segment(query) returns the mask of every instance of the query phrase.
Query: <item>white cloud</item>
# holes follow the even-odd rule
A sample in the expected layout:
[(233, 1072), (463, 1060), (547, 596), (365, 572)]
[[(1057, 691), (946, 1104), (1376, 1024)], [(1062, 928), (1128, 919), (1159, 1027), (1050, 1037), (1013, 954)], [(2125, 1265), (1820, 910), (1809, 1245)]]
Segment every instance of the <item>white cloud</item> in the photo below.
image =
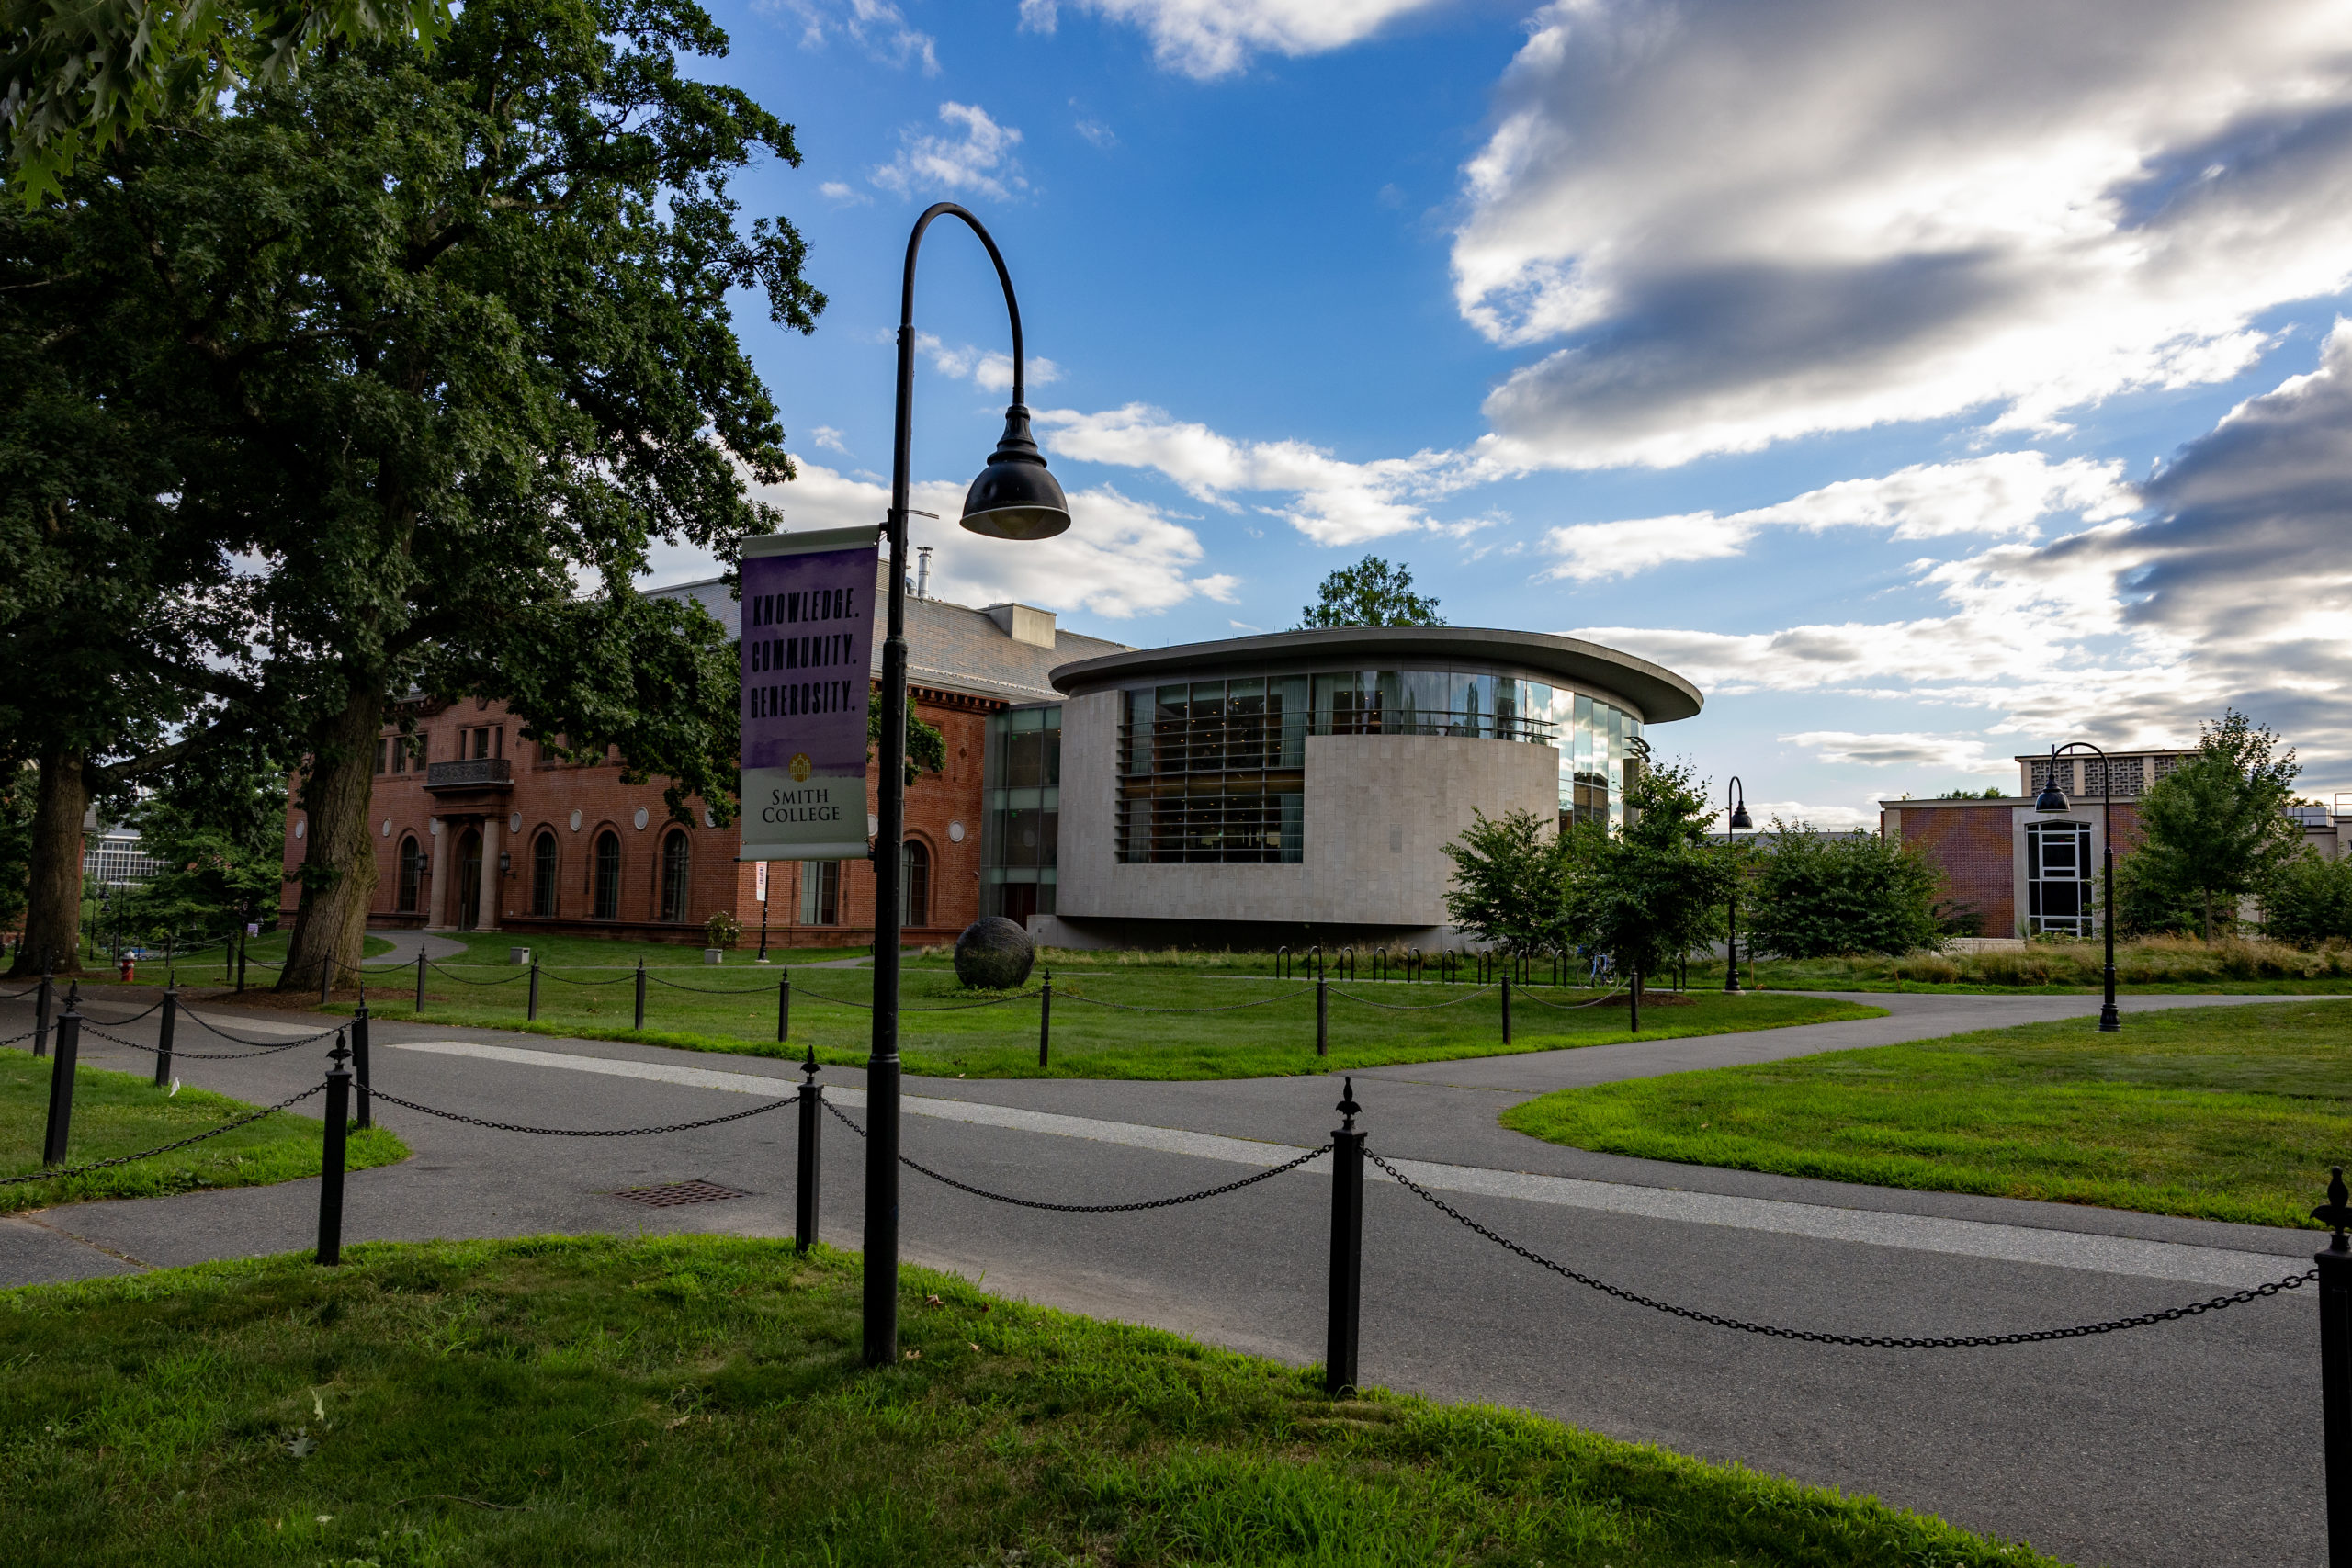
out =
[(1987, 744), (1981, 737), (1912, 732), (1860, 733), (1839, 731), (1811, 731), (1781, 736), (1780, 739), (1812, 750), (1822, 762), (1882, 768), (1898, 766), (1938, 769), (1969, 774), (2014, 777), (2017, 766), (2011, 757), (1988, 754)]
[(824, 425), (814, 426), (811, 434), (817, 446), (847, 456), (851, 455), (842, 439), (842, 432), (836, 428)]
[[(912, 543), (933, 545), (931, 583), (933, 596), (975, 606), (1012, 600), (1057, 611), (1083, 610), (1114, 621), (1167, 610), (1196, 597), (1230, 604), (1242, 580), (1229, 574), (1201, 571), (1207, 553), (1194, 531), (1163, 511), (1104, 485), (1069, 495), (1073, 527), (1055, 539), (1026, 543), (982, 538), (956, 526), (967, 487), (956, 481), (925, 481), (913, 487), (912, 507), (939, 514), (937, 519), (914, 517)], [(804, 458), (797, 463), (798, 477), (786, 485), (760, 488), (761, 496), (779, 507), (791, 531), (879, 525), (889, 505), (887, 485), (848, 476)]]
[[(2352, 786), (2352, 321), (2338, 321), (2314, 369), (2241, 405), (2136, 493), (2150, 517), (2100, 521), (2044, 542), (2008, 541), (1918, 572), (1951, 613), (1888, 623), (1840, 622), (1749, 633), (1633, 627), (1593, 627), (1576, 634), (1636, 652), (1686, 674), (1714, 696), (1765, 690), (1945, 705), (1997, 715), (1985, 734), (2018, 736), (2017, 751), (2071, 738), (2130, 746), (2193, 744), (2199, 722), (2233, 705), (2271, 724), (2301, 750), (2312, 791)], [(1791, 739), (1838, 748), (1860, 762), (1865, 744), (1923, 744), (1941, 738), (1809, 732)], [(1963, 753), (1938, 757), (1939, 766), (1961, 766)]]
[[(933, 334), (918, 333), (918, 345), (940, 372), (956, 379), (968, 378), (986, 391), (1009, 391), (1012, 384), (1012, 363), (1009, 353), (978, 349), (970, 345), (949, 346)], [(1061, 372), (1056, 361), (1032, 354), (1024, 362), (1028, 387), (1045, 386), (1059, 378)]]
[(935, 38), (908, 25), (897, 6), (883, 0), (755, 0), (756, 8), (783, 14), (801, 22), (803, 48), (821, 49), (835, 36), (847, 39), (873, 58), (895, 65), (917, 64), (926, 77), (940, 74)]
[(1408, 457), (1354, 463), (1297, 441), (1247, 443), (1230, 439), (1198, 423), (1176, 421), (1160, 410), (1138, 403), (1091, 414), (1067, 410), (1040, 411), (1035, 423), (1049, 434), (1052, 450), (1079, 460), (1157, 469), (1202, 502), (1238, 512), (1235, 491), (1286, 492), (1289, 504), (1257, 508), (1286, 521), (1319, 545), (1351, 545), (1432, 525), (1422, 504), (1473, 481), (1471, 471), (1456, 454), (1424, 451)]
[(1118, 137), (1110, 127), (1100, 120), (1089, 118), (1082, 118), (1074, 122), (1074, 130), (1085, 140), (1097, 148), (1106, 151), (1118, 145)]
[[(1211, 79), (1241, 71), (1253, 52), (1298, 57), (1334, 51), (1363, 39), (1397, 17), (1442, 4), (1444, 0), (1070, 0), (1073, 6), (1140, 28), (1151, 39), (1155, 58), (1162, 66), (1199, 79)], [(1020, 15), (1022, 29), (1051, 35), (1058, 21), (1056, 0), (1023, 0)]]
[(1495, 343), (1558, 345), (1489, 396), (1490, 455), (1508, 463), (1579, 467), (1678, 463), (1819, 432), (1978, 413), (1997, 429), (2055, 427), (2068, 412), (2124, 390), (2207, 383), (2242, 372), (2267, 344), (2255, 321), (2268, 307), (2341, 290), (2352, 271), (2352, 0), (2001, 0), (1939, 6), (1820, 0), (1762, 7), (1736, 0), (1557, 0), (1542, 10), (1499, 91), (1496, 130), (1464, 170), (1468, 209), (1452, 253), (1458, 306)]
[(1874, 802), (1857, 806), (1818, 805), (1792, 800), (1779, 801), (1750, 800), (1748, 804), (1753, 820), (1763, 829), (1777, 821), (1793, 828), (1799, 825), (1832, 832), (1845, 832), (1859, 829), (1875, 832), (1880, 825), (1880, 811)]
[(2036, 537), (2041, 519), (2062, 512), (2097, 522), (2126, 514), (2140, 504), (2136, 492), (2124, 481), (2121, 464), (2074, 459), (2053, 462), (2039, 452), (2018, 450), (1951, 463), (1916, 465), (1884, 477), (1838, 481), (1776, 505), (1722, 515), (1711, 513), (1558, 526), (1546, 531), (1544, 547), (1560, 559), (1544, 576), (1583, 581), (1630, 575), (1665, 564), (1736, 557), (1767, 527), (1794, 527), (1815, 532), (1843, 526), (1880, 529), (1897, 539), (1918, 540), (1969, 534)]
[(819, 188), (820, 194), (828, 199), (842, 205), (865, 205), (869, 203), (871, 198), (850, 186), (839, 181), (828, 181), (820, 184)]
[(937, 118), (958, 134), (928, 135), (910, 127), (901, 132), (902, 148), (891, 163), (873, 169), (872, 182), (904, 197), (920, 188), (927, 195), (974, 192), (1004, 200), (1029, 186), (1012, 150), (1023, 140), (1019, 130), (995, 122), (981, 107), (948, 101), (940, 106)]

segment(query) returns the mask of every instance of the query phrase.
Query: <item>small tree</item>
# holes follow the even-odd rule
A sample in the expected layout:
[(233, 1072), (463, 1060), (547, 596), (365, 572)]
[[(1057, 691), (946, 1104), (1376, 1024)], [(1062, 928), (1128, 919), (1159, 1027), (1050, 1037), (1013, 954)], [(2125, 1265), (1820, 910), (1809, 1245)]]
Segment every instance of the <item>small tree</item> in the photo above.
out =
[(2187, 903), (2198, 909), (2200, 933), (2206, 941), (2233, 927), (2236, 900), (2268, 888), (2302, 847), (2301, 824), (2285, 814), (2294, 800), (2292, 783), (2301, 771), (2291, 748), (2277, 756), (2278, 737), (2233, 708), (2221, 720), (2205, 723), (2198, 756), (2154, 783), (2140, 798), (2143, 846), (2133, 854), (2135, 875), (2154, 902)]
[(2286, 864), (2264, 895), (2266, 933), (2274, 939), (2308, 949), (2327, 941), (2352, 939), (2352, 857), (2326, 860), (2306, 846)]
[(1474, 810), (1475, 824), (1443, 851), (1455, 865), (1455, 878), (1444, 897), (1452, 922), (1484, 942), (1518, 957), (1557, 952), (1564, 944), (1563, 920), (1568, 859), (1573, 840), (1562, 839), (1551, 823), (1532, 811), (1510, 809), (1496, 819)]
[[(944, 767), (944, 738), (941, 731), (911, 711), (911, 704), (906, 715), (906, 741), (904, 761), (904, 782), (911, 786), (924, 771), (937, 775)], [(882, 703), (877, 693), (868, 704), (868, 760), (869, 766), (882, 743)]]
[(1638, 1031), (1642, 979), (1716, 936), (1737, 873), (1733, 853), (1708, 838), (1715, 817), (1686, 765), (1668, 764), (1636, 769), (1625, 790), (1625, 827), (1612, 834), (1596, 825), (1579, 825), (1566, 853), (1570, 868), (1565, 912), (1566, 928), (1584, 942), (1611, 953), (1620, 969), (1628, 972), (1634, 1000), (1629, 1021)]
[(1913, 846), (1896, 844), (1864, 831), (1832, 836), (1776, 819), (1758, 862), (1750, 898), (1749, 932), (1756, 946), (1784, 957), (1807, 958), (1873, 953), (1894, 955), (1939, 945), (1945, 932), (1939, 910), (1940, 872)]
[(1303, 607), (1298, 629), (1399, 626), (1443, 626), (1447, 623), (1438, 615), (1438, 600), (1413, 594), (1411, 570), (1369, 555), (1354, 566), (1331, 571), (1320, 586), (1317, 604)]

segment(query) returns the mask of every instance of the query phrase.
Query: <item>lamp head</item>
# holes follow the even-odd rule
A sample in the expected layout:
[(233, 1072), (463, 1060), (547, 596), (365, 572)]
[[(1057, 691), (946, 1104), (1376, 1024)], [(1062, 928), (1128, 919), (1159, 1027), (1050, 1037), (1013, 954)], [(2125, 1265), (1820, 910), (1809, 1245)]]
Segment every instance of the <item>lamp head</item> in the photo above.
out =
[(2059, 786), (2057, 780), (2057, 753), (2054, 748), (2052, 756), (2052, 765), (2043, 787), (2037, 796), (2034, 809), (2041, 814), (2052, 814), (2067, 812), (2071, 808), (2065, 795)]
[(1030, 411), (1017, 402), (1007, 409), (1005, 432), (989, 463), (968, 490), (960, 524), (965, 529), (987, 536), (1024, 541), (1049, 538), (1069, 529), (1070, 520), (1063, 490), (1049, 470), (1029, 430)]
[(1751, 830), (1753, 825), (1751, 818), (1743, 802), (1735, 807), (1729, 819), (1729, 829), (1736, 831)]

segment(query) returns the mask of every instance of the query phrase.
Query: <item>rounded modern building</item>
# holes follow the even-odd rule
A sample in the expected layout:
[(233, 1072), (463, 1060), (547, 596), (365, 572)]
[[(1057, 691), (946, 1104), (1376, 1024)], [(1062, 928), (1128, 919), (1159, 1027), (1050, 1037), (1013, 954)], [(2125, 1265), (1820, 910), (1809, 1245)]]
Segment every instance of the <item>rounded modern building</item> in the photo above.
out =
[(1039, 937), (1061, 945), (1266, 945), (1283, 942), (1443, 942), (1453, 864), (1443, 852), (1483, 812), (1525, 809), (1567, 820), (1622, 824), (1626, 769), (1645, 727), (1697, 715), (1703, 698), (1690, 682), (1642, 659), (1575, 638), (1498, 629), (1408, 626), (1300, 631), (1107, 655), (1056, 667), (1050, 680), (1060, 693), (1050, 892), (1034, 903)]

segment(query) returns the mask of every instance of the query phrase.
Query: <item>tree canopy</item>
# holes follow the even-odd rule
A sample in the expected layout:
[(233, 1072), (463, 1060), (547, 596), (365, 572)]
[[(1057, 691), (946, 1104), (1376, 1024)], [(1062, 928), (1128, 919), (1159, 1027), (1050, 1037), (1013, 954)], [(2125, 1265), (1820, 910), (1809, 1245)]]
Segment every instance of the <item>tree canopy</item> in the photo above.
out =
[(1719, 935), (1736, 873), (1733, 852), (1709, 837), (1716, 815), (1687, 764), (1645, 762), (1633, 771), (1624, 792), (1625, 826), (1612, 833), (1592, 823), (1575, 827), (1564, 924), (1580, 944), (1609, 952), (1619, 968), (1638, 977), (1657, 973)]
[(451, 13), (446, 0), (326, 0), (321, 4), (231, 4), (153, 0), (135, 5), (64, 5), (53, 0), (0, 0), (0, 118), (7, 124), (9, 182), (28, 206), (61, 194), (61, 183), (90, 152), (120, 142), (157, 119), (202, 118), (238, 88), (279, 85), (301, 62), (339, 43), (411, 35), (429, 43), (447, 29)]
[(2151, 784), (2138, 802), (2143, 843), (2132, 856), (2135, 886), (2143, 902), (2154, 907), (2194, 908), (2205, 940), (2233, 927), (2237, 899), (2266, 890), (2302, 847), (2301, 825), (2285, 813), (2295, 800), (2292, 785), (2301, 770), (2291, 748), (2281, 752), (2274, 732), (2231, 708), (2221, 720), (2204, 723), (2198, 755)]
[(1896, 843), (1860, 829), (1849, 834), (1827, 834), (1775, 819), (1756, 857), (1750, 894), (1745, 902), (1749, 937), (1757, 948), (1788, 958), (1809, 958), (1862, 953), (1897, 954), (1939, 945), (1945, 930), (1938, 904), (1942, 879), (1939, 869), (1913, 845)]
[(288, 985), (315, 986), (326, 963), (356, 963), (377, 870), (366, 819), (375, 738), (398, 695), (503, 697), (536, 738), (576, 756), (617, 747), (631, 779), (667, 776), (673, 815), (695, 795), (732, 819), (738, 665), (721, 627), (696, 605), (633, 592), (651, 539), (693, 542), (729, 561), (736, 539), (776, 522), (745, 485), (790, 478), (773, 404), (736, 339), (729, 292), (752, 290), (775, 323), (806, 333), (825, 301), (800, 276), (805, 249), (788, 223), (741, 222), (729, 175), (763, 154), (797, 163), (791, 130), (739, 90), (693, 78), (688, 64), (726, 52), (726, 37), (691, 0), (517, 0), (466, 9), (431, 53), (412, 39), (352, 42), (239, 99), (234, 115), (164, 125), (83, 159), (54, 205), (17, 216), (9, 241), (141, 325), (136, 410), (161, 424), (167, 452), (205, 454), (139, 494), (164, 497), (175, 530), (207, 542), (203, 570), (239, 561), (230, 592), (194, 597), (243, 616), (231, 658), (168, 662), (179, 678), (285, 737), (310, 828)]
[(1367, 556), (1356, 565), (1333, 570), (1322, 581), (1317, 604), (1303, 607), (1298, 629), (1399, 626), (1442, 626), (1447, 623), (1438, 615), (1438, 600), (1413, 594), (1411, 570), (1400, 564), (1394, 565), (1376, 556)]
[(1452, 923), (1488, 946), (1515, 955), (1529, 956), (1561, 952), (1566, 944), (1564, 922), (1572, 840), (1560, 838), (1551, 821), (1533, 812), (1510, 808), (1496, 819), (1474, 808), (1474, 824), (1457, 840), (1443, 847), (1456, 872), (1443, 899)]

